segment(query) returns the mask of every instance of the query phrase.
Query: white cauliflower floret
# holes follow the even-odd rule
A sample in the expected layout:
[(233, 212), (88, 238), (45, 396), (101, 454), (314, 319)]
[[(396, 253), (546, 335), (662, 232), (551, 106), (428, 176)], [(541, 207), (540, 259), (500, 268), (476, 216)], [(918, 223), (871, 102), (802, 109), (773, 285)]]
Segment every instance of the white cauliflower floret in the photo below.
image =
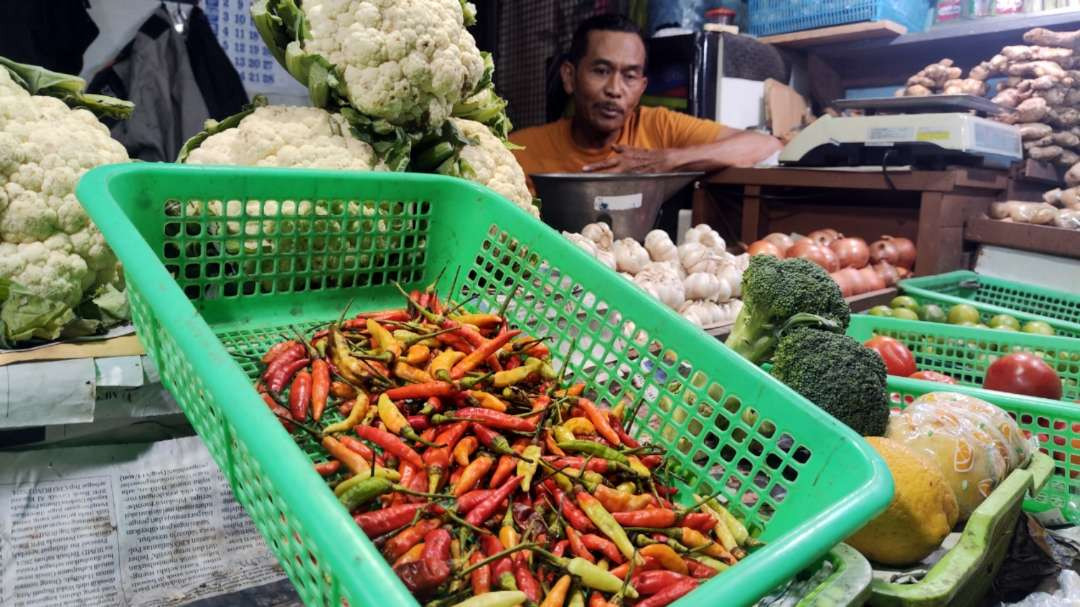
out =
[(286, 106), (265, 106), (256, 108), (251, 114), (243, 118), (236, 127), (211, 135), (189, 154), (185, 162), (189, 164), (224, 164), (228, 165), (353, 170), (384, 170), (385, 166), (377, 160), (375, 153), (369, 145), (353, 136), (342, 116), (318, 108)]
[(0, 276), (21, 285), (33, 294), (75, 306), (90, 292), (114, 277), (116, 262), (103, 237), (84, 212), (74, 194), (75, 185), (83, 173), (98, 165), (126, 161), (128, 157), (122, 145), (111, 138), (108, 129), (86, 110), (72, 110), (61, 101), (52, 97), (32, 96), (12, 80), (6, 69), (0, 69)]
[(535, 216), (540, 216), (536, 206), (531, 203), (533, 199), (527, 185), (524, 172), (514, 156), (498, 138), (494, 136), (486, 126), (478, 122), (453, 117), (452, 122), (466, 138), (476, 141), (477, 143), (468, 145), (461, 151), (460, 159), (466, 165), (466, 171), (471, 170), (471, 174), (467, 173), (470, 180), (485, 185)]
[(306, 43), (305, 51), (321, 55), (340, 69), (344, 76), (350, 101), (361, 112), (382, 118), (399, 125), (425, 123), (436, 128), (449, 117), (454, 104), (473, 92), (484, 73), (485, 65), (474, 39), (464, 26), (464, 15), (460, 0), (308, 0), (302, 5), (311, 37)]

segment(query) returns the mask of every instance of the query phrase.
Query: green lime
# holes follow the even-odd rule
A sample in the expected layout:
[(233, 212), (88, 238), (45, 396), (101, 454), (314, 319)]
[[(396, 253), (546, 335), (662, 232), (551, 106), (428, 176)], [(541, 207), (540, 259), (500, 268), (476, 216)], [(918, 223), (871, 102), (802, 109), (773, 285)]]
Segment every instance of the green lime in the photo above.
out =
[(947, 317), (943, 309), (939, 306), (935, 304), (927, 304), (919, 308), (917, 312), (920, 320), (930, 322), (947, 323)]
[(1054, 329), (1047, 323), (1043, 321), (1029, 321), (1023, 325), (1021, 330), (1026, 333), (1037, 334), (1051, 336), (1055, 335)]
[(919, 320), (918, 316), (915, 311), (908, 308), (896, 308), (892, 310), (892, 314), (893, 318), (916, 321)]
[(900, 308), (905, 308), (914, 311), (919, 310), (919, 304), (915, 299), (909, 296), (897, 296), (890, 301), (890, 307), (895, 309)]
[(1005, 314), (998, 314), (990, 319), (989, 326), (993, 328), (998, 328), (1007, 327), (1015, 330), (1019, 330), (1021, 325), (1015, 317)]
[(962, 325), (966, 323), (978, 323), (980, 319), (980, 315), (977, 309), (968, 304), (958, 304), (949, 309), (947, 319), (950, 324), (958, 324)]
[(873, 307), (867, 311), (867, 314), (875, 316), (888, 317), (893, 316), (893, 309), (887, 306), (883, 305), (879, 305)]

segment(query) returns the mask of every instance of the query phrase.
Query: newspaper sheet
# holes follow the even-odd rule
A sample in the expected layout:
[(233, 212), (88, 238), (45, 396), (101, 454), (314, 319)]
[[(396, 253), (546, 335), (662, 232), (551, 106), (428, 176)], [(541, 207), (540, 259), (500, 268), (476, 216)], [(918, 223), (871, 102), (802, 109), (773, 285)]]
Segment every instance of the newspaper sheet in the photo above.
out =
[(150, 606), (179, 605), (280, 580), (285, 576), (245, 512), (235, 500), (225, 480), (198, 437), (144, 444), (41, 450), (0, 455), (0, 606), (31, 607), (73, 604), (88, 606)]

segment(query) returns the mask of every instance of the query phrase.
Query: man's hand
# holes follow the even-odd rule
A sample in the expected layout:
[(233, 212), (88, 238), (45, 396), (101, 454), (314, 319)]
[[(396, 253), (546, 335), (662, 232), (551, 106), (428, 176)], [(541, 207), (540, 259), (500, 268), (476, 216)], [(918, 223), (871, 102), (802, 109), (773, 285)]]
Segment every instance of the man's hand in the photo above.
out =
[(586, 172), (636, 173), (661, 173), (674, 171), (676, 167), (673, 159), (672, 150), (633, 148), (616, 144), (613, 148), (616, 154), (610, 158), (602, 161), (584, 166), (582, 170)]

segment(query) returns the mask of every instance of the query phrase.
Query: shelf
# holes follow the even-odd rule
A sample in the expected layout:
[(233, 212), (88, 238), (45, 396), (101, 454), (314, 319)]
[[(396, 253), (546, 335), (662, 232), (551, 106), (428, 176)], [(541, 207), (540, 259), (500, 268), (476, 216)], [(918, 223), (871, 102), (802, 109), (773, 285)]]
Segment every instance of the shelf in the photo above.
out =
[(988, 245), (994, 245), (1064, 257), (1080, 259), (1080, 232), (1049, 226), (1015, 223), (993, 220), (986, 217), (980, 217), (968, 221), (963, 234), (966, 240)]
[(1029, 29), (1040, 27), (1058, 30), (1080, 29), (1080, 10), (1066, 10), (1043, 14), (990, 17), (934, 27), (925, 32), (909, 33), (891, 38), (879, 38), (816, 44), (799, 48), (821, 57), (835, 71), (845, 88), (898, 85), (927, 64), (949, 57), (965, 70), (991, 57), (1004, 46), (1012, 44), (1023, 44), (1022, 35)]
[(799, 48), (814, 47), (831, 44), (882, 38), (894, 38), (908, 32), (904, 26), (891, 21), (883, 20), (882, 21), (862, 22), (768, 36), (760, 38), (761, 42), (789, 48)]

